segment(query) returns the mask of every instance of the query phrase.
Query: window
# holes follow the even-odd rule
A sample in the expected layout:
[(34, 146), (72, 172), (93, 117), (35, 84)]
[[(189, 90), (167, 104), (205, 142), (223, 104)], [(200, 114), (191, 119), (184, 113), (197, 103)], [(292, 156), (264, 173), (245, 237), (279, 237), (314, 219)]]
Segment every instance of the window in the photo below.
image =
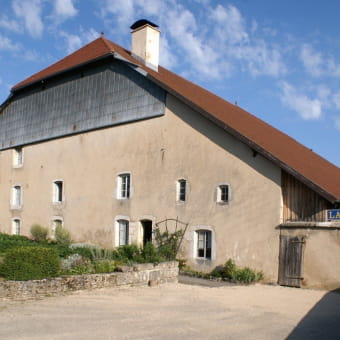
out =
[(117, 220), (116, 228), (116, 246), (126, 245), (129, 244), (129, 222), (128, 220), (124, 220), (120, 219), (122, 220)]
[(58, 180), (53, 183), (53, 202), (56, 203), (61, 203), (63, 200), (63, 182)]
[(23, 165), (23, 149), (21, 148), (17, 148), (13, 150), (13, 166), (15, 167), (19, 167)]
[(17, 185), (13, 187), (12, 188), (12, 193), (11, 204), (13, 208), (21, 208), (22, 202), (22, 193), (21, 186)]
[(182, 202), (186, 201), (186, 180), (182, 179), (181, 179), (177, 181), (177, 201), (182, 201)]
[(117, 198), (120, 199), (129, 199), (130, 197), (130, 183), (131, 181), (130, 174), (123, 173), (125, 174), (120, 174), (117, 179)]
[(53, 239), (55, 236), (55, 232), (57, 228), (57, 227), (61, 227), (63, 226), (63, 222), (61, 218), (55, 218), (54, 220), (53, 218), (52, 225), (52, 234), (51, 232)]
[(229, 185), (219, 185), (217, 191), (217, 202), (222, 203), (228, 203), (230, 198)]
[(20, 219), (16, 218), (12, 220), (12, 234), (15, 235), (20, 235), (21, 227), (21, 223)]
[(211, 231), (205, 230), (199, 230), (195, 233), (197, 233), (197, 258), (206, 259), (211, 259), (211, 253), (212, 235)]

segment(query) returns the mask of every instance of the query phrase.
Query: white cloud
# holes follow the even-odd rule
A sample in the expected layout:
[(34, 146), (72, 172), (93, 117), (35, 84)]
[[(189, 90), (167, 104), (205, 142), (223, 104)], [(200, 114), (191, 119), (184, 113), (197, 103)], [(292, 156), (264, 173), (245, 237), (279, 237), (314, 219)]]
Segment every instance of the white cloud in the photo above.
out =
[(226, 41), (230, 44), (243, 43), (248, 41), (248, 33), (246, 32), (244, 19), (239, 11), (235, 6), (229, 5), (225, 7), (219, 4), (216, 8), (211, 8), (209, 18), (214, 25), (215, 31), (221, 41)]
[(320, 99), (316, 98), (317, 99), (312, 99), (302, 93), (299, 93), (296, 88), (284, 81), (280, 84), (281, 92), (282, 90), (281, 96), (281, 100), (284, 105), (297, 112), (303, 119), (308, 120), (316, 120), (320, 118), (322, 114), (322, 103)]
[(338, 92), (334, 94), (333, 97), (333, 101), (337, 109), (340, 110), (340, 92)]
[(20, 45), (18, 43), (14, 43), (8, 38), (0, 34), (0, 50), (13, 51), (17, 51), (20, 49)]
[(41, 16), (42, 8), (42, 0), (13, 0), (12, 5), (15, 15), (19, 18), (23, 19), (27, 30), (32, 37), (37, 38), (41, 36), (43, 31), (44, 26), (42, 20)]
[(100, 35), (97, 31), (92, 28), (88, 30), (84, 30), (83, 28), (80, 29), (80, 33), (79, 35), (73, 34), (63, 31), (59, 32), (59, 35), (64, 39), (66, 46), (66, 52), (69, 54), (73, 52), (81, 47), (85, 44), (98, 38)]
[(311, 46), (307, 44), (304, 44), (301, 49), (300, 58), (304, 66), (307, 73), (314, 77), (327, 76), (336, 77), (340, 77), (340, 64), (337, 64), (333, 57), (331, 56), (326, 57), (321, 53), (317, 51)]
[[(195, 12), (180, 1), (170, 0), (159, 1), (155, 0), (103, 0), (102, 15), (105, 21), (116, 34), (117, 28), (125, 37), (128, 32), (127, 28), (137, 19), (144, 17), (160, 25), (162, 30), (166, 33), (166, 43), (161, 37), (160, 56), (161, 64), (177, 68), (180, 59), (175, 56), (181, 55), (180, 62), (188, 77), (211, 79), (222, 79), (231, 75), (233, 70), (245, 71), (254, 76), (277, 76), (285, 74), (287, 70), (279, 47), (273, 46), (263, 40), (256, 38), (254, 34), (261, 34), (264, 30), (253, 20), (250, 24), (250, 31), (247, 30), (247, 22), (238, 8), (232, 5), (215, 4), (211, 1), (198, 1), (201, 10)], [(205, 20), (202, 26), (201, 20)]]
[(8, 30), (14, 32), (18, 33), (22, 31), (22, 30), (19, 24), (16, 20), (10, 19), (5, 15), (3, 15), (0, 19), (0, 27)]
[(60, 32), (60, 36), (64, 38), (66, 45), (66, 50), (67, 54), (69, 54), (80, 48), (82, 45), (82, 40), (80, 36), (72, 34), (62, 31)]
[(68, 18), (76, 16), (78, 12), (76, 8), (74, 7), (73, 0), (55, 0), (54, 9), (57, 16), (60, 16), (64, 18)]

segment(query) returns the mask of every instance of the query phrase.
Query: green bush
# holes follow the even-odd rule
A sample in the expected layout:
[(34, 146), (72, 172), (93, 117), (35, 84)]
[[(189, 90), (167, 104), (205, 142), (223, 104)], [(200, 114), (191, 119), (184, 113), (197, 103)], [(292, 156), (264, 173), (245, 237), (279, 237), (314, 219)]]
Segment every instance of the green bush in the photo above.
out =
[(153, 243), (149, 242), (147, 242), (141, 251), (141, 254), (143, 259), (145, 263), (158, 263), (163, 262), (166, 260), (165, 259), (160, 253)]
[(82, 256), (77, 254), (75, 254), (71, 255), (62, 261), (62, 268), (63, 266), (62, 274), (67, 275), (76, 275), (91, 274), (95, 272), (94, 266), (91, 261), (91, 260), (87, 258), (83, 258)]
[(59, 244), (63, 244), (68, 245), (72, 242), (70, 232), (66, 229), (59, 225), (58, 225), (55, 230), (55, 241)]
[(33, 241), (24, 236), (18, 235), (12, 235), (0, 233), (0, 254), (3, 255), (8, 249), (15, 248), (23, 246), (36, 246), (36, 242)]
[(42, 226), (38, 224), (35, 224), (31, 226), (30, 232), (31, 234), (33, 239), (38, 242), (42, 242), (47, 240), (48, 234), (48, 228)]
[(114, 272), (116, 268), (115, 261), (107, 259), (98, 259), (93, 261), (94, 271), (96, 273), (109, 273)]
[(233, 281), (245, 283), (257, 282), (263, 279), (263, 272), (254, 270), (247, 267), (242, 268), (238, 268), (233, 260), (229, 259), (224, 266), (222, 271), (222, 275), (223, 277)]
[(160, 256), (164, 258), (169, 261), (172, 261), (176, 259), (177, 255), (183, 235), (183, 230), (179, 230), (173, 233), (170, 233), (166, 231), (162, 233), (159, 229), (160, 228), (156, 228), (155, 231), (155, 239), (157, 248)]
[(0, 267), (0, 274), (2, 275), (7, 279), (20, 281), (25, 280), (40, 279), (58, 276), (60, 268), (60, 262), (57, 251), (51, 248), (37, 247), (22, 247), (16, 248), (8, 249), (4, 257), (3, 263)]

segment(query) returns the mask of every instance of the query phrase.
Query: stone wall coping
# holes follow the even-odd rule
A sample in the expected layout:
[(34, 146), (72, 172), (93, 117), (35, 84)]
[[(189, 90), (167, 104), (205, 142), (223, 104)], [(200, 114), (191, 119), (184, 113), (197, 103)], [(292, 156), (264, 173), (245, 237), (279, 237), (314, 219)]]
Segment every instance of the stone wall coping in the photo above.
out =
[(170, 261), (157, 264), (138, 264), (131, 266), (123, 266), (127, 271), (98, 274), (68, 275), (52, 278), (48, 278), (40, 280), (18, 281), (6, 281), (0, 282), (0, 298), (4, 298), (17, 300), (34, 299), (41, 298), (47, 296), (56, 296), (64, 294), (68, 292), (87, 289), (94, 289), (108, 287), (116, 287), (124, 285), (142, 285), (157, 286), (155, 285), (171, 282), (178, 282), (178, 261)]

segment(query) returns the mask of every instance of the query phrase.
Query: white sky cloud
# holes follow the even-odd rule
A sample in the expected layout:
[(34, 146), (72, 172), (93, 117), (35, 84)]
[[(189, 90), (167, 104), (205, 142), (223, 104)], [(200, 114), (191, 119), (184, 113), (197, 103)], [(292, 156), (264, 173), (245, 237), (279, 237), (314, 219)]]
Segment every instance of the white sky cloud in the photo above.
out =
[(41, 37), (44, 27), (41, 16), (42, 8), (42, 0), (13, 0), (12, 4), (15, 15), (19, 18), (23, 19), (26, 28), (30, 35), (35, 38)]
[(284, 105), (297, 112), (303, 119), (308, 120), (316, 120), (321, 118), (322, 112), (322, 104), (321, 100), (317, 98), (313, 99), (310, 98), (306, 95), (298, 92), (296, 88), (284, 81), (280, 83), (281, 92), (281, 100)]
[(9, 38), (0, 34), (0, 50), (13, 51), (17, 51), (20, 49), (20, 45), (17, 43), (12, 42)]
[(335, 77), (340, 77), (340, 64), (336, 63), (336, 62), (332, 56), (327, 56), (329, 57), (324, 56), (321, 52), (316, 51), (313, 47), (307, 44), (304, 44), (301, 49), (300, 58), (304, 66), (307, 73), (314, 77), (328, 76)]
[(82, 40), (80, 36), (78, 35), (72, 34), (62, 31), (60, 32), (60, 36), (64, 38), (66, 45), (66, 50), (67, 54), (69, 54), (80, 48), (82, 45)]
[(333, 95), (333, 101), (337, 109), (340, 110), (340, 91), (338, 92)]
[(76, 8), (74, 7), (73, 0), (55, 0), (54, 6), (54, 10), (56, 15), (64, 18), (68, 18), (76, 16), (78, 12)]
[(16, 20), (8, 18), (8, 16), (4, 15), (0, 17), (0, 27), (8, 30), (14, 32), (18, 33), (22, 31), (22, 30), (19, 24)]

